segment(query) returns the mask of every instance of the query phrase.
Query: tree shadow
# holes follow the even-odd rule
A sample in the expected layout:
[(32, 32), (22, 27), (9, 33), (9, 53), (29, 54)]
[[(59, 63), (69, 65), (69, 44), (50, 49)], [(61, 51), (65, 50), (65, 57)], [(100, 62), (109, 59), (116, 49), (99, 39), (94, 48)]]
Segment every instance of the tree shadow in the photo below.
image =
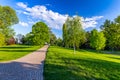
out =
[(16, 50), (0, 50), (0, 51), (9, 52), (34, 52), (32, 51), (39, 52), (46, 52), (46, 50), (36, 50), (38, 51), (34, 50), (26, 50), (22, 49), (24, 50), (20, 49), (22, 50), (18, 49), (20, 50), (14, 49)]
[(107, 57), (110, 58), (120, 60), (120, 58), (112, 57)]
[(7, 46), (3, 47), (0, 47), (0, 49), (19, 49), (30, 48), (32, 46)]
[(95, 59), (87, 58), (89, 59), (81, 59), (65, 58), (63, 57), (61, 62), (57, 61), (49, 63), (50, 62), (45, 62), (45, 66), (44, 70), (45, 70), (44, 74), (45, 80), (120, 80), (120, 63), (112, 62), (103, 60)]
[(9, 52), (32, 52), (36, 50), (24, 50), (20, 49), (22, 50), (18, 49), (20, 50), (0, 50), (0, 51)]
[(44, 61), (42, 61), (41, 64), (33, 64), (20, 62), (16, 62), (4, 63), (0, 63), (0, 80), (43, 80), (42, 74), (43, 76), (43, 69), (42, 71)]

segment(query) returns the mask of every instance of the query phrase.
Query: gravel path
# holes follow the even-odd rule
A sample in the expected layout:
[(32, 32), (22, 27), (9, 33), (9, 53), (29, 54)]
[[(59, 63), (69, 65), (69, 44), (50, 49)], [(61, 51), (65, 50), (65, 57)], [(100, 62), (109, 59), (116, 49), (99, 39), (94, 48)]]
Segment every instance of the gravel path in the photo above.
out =
[(23, 57), (16, 60), (15, 60), (8, 62), (0, 63), (0, 80), (43, 80), (43, 72), (44, 62), (48, 46), (47, 45), (42, 48), (38, 50)]

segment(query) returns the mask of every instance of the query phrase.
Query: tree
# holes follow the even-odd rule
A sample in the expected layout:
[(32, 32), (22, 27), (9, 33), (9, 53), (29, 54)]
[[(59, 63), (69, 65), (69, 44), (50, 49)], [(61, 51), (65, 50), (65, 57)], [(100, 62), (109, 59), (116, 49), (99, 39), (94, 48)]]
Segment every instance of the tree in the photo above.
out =
[(64, 24), (63, 27), (63, 41), (65, 46), (67, 47), (71, 47), (71, 45), (74, 49), (74, 53), (75, 53), (75, 49), (78, 48), (80, 48), (78, 47), (82, 44), (84, 40), (82, 39), (85, 39), (85, 33), (82, 27), (81, 18), (78, 16), (74, 17), (68, 17), (68, 18)]
[(3, 34), (1, 32), (0, 35), (0, 46), (6, 45), (5, 44), (5, 38)]
[(106, 43), (107, 47), (113, 50), (115, 49), (119, 49), (120, 47), (120, 16), (119, 16), (116, 18), (115, 19), (113, 22), (109, 20), (106, 20), (102, 26), (102, 29), (104, 33), (107, 40)]
[(54, 35), (51, 31), (50, 34), (50, 43), (51, 45), (55, 45), (57, 39), (55, 35), (55, 33)]
[(13, 37), (11, 37), (7, 42), (8, 45), (11, 45), (15, 44), (15, 38)]
[(42, 45), (46, 43), (49, 43), (50, 42), (50, 38), (49, 29), (47, 25), (43, 22), (38, 22), (32, 26), (32, 31), (33, 37), (32, 41), (34, 45)]
[(104, 49), (105, 45), (106, 39), (104, 36), (103, 32), (99, 32), (95, 29), (94, 28), (91, 32), (90, 41), (90, 46), (95, 49), (98, 50)]
[(90, 46), (90, 37), (91, 33), (88, 31), (86, 32), (85, 33), (85, 37), (84, 42), (80, 47), (80, 48), (84, 48), (88, 49), (92, 48)]
[(6, 41), (10, 39), (8, 38), (10, 38), (15, 34), (13, 28), (12, 30), (11, 26), (18, 23), (19, 21), (15, 11), (10, 7), (8, 6), (0, 6), (0, 29), (2, 33), (3, 35), (4, 33), (5, 39)]
[(59, 37), (56, 41), (56, 45), (59, 46), (63, 46), (62, 43), (64, 41), (60, 38)]
[(33, 36), (35, 36), (31, 33), (33, 32), (31, 32), (27, 34), (26, 35), (24, 38), (24, 44), (30, 45), (34, 45), (33, 44), (32, 40), (33, 42)]
[[(62, 28), (63, 34), (62, 33), (63, 39), (63, 46), (65, 47), (69, 47), (69, 44), (67, 40), (68, 40), (67, 36), (68, 38), (67, 33), (67, 28), (66, 24), (63, 24), (63, 30)], [(68, 19), (66, 22), (67, 24)]]

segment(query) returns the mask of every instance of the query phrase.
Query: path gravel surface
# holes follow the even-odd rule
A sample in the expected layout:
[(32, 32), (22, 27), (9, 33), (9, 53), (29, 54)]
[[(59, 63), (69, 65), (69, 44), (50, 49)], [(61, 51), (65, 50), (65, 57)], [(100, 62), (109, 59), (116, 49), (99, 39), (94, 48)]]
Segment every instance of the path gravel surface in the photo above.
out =
[(47, 48), (48, 50), (48, 45), (46, 45), (40, 49), (25, 56), (16, 60), (11, 61), (7, 62), (4, 62), (0, 63), (0, 80), (43, 80), (43, 73), (44, 61), (46, 56)]

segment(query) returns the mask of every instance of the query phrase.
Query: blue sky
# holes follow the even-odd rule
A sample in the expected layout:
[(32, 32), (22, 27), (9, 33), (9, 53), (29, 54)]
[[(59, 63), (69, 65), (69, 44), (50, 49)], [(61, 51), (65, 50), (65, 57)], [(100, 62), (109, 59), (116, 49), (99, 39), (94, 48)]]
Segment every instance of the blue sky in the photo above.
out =
[(73, 16), (77, 14), (77, 15), (81, 16), (83, 28), (86, 30), (91, 30), (95, 28), (99, 30), (100, 25), (102, 25), (106, 18), (112, 20), (118, 16), (119, 14), (120, 16), (120, 0), (0, 0), (0, 5), (4, 6), (6, 5), (10, 6), (15, 9), (19, 18), (19, 23), (13, 26), (14, 30), (15, 30), (16, 34), (24, 34), (24, 35), (30, 32), (32, 28), (32, 25), (39, 21), (43, 21), (50, 27), (54, 34), (56, 34), (57, 37), (61, 37), (62, 35), (62, 26), (65, 21), (68, 15), (69, 16)]

